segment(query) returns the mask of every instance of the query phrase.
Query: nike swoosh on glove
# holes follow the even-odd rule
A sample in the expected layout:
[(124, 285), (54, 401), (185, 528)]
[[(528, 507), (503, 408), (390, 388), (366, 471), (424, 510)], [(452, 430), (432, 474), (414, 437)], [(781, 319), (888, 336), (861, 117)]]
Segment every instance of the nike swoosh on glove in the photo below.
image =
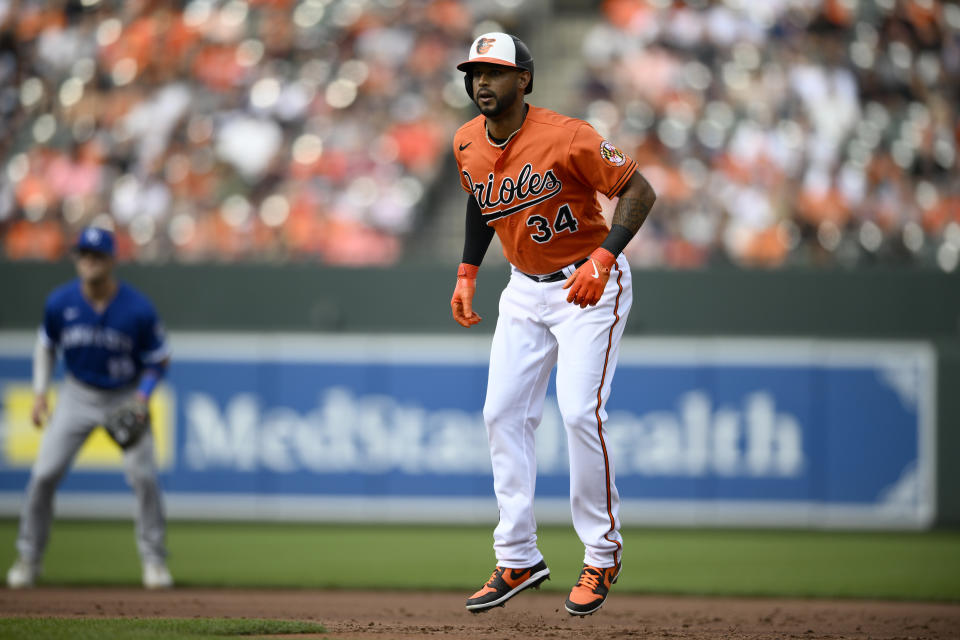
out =
[(593, 251), (588, 260), (578, 268), (564, 283), (563, 289), (570, 289), (566, 300), (583, 308), (589, 305), (596, 305), (602, 295), (610, 275), (611, 269), (616, 259), (614, 255), (605, 248), (599, 247)]

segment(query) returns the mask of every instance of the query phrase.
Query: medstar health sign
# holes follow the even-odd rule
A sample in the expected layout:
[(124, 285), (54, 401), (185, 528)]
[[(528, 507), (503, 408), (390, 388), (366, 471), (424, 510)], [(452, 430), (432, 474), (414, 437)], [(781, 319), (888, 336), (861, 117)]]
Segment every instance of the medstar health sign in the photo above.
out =
[[(497, 516), (482, 410), (489, 340), (387, 336), (323, 337), (173, 334), (174, 359), (168, 379), (153, 404), (163, 483), (171, 516), (341, 520), (495, 521)], [(624, 523), (633, 524), (925, 527), (934, 517), (934, 356), (926, 344), (786, 340), (626, 339), (622, 349), (606, 420), (606, 445), (613, 455)], [(16, 514), (28, 474), (36, 433), (23, 425), (29, 420), (30, 336), (9, 333), (0, 340), (0, 391), (3, 395), (3, 455), (0, 461), (0, 508)], [(119, 471), (119, 454), (95, 436), (63, 484), (59, 504), (63, 513), (80, 512), (94, 501), (104, 515), (126, 513), (129, 495)], [(569, 520), (566, 436), (551, 385), (542, 422), (537, 431), (537, 507), (541, 522)]]

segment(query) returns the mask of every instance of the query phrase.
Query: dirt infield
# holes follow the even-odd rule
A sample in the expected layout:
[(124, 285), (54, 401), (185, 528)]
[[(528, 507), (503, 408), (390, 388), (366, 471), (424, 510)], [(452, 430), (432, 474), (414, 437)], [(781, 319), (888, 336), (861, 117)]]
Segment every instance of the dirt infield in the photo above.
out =
[(23, 591), (0, 590), (0, 616), (163, 617), (239, 617), (320, 621), (330, 630), (326, 637), (345, 639), (406, 639), (432, 637), (456, 639), (549, 639), (674, 638), (716, 640), (732, 638), (941, 639), (960, 637), (960, 604), (642, 596), (613, 593), (602, 611), (585, 619), (571, 618), (562, 609), (563, 594), (530, 592), (519, 595), (505, 607), (474, 616), (463, 608), (464, 593), (180, 589), (164, 592), (124, 589), (78, 588), (42, 588)]

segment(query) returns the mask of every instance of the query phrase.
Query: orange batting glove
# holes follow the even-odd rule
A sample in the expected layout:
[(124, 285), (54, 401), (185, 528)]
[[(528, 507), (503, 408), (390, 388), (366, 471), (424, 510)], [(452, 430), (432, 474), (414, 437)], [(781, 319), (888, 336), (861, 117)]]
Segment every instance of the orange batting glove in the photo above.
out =
[(460, 263), (457, 275), (457, 283), (451, 301), (452, 314), (456, 322), (465, 327), (470, 327), (480, 322), (482, 318), (472, 310), (472, 302), (476, 287), (476, 279), (478, 271), (478, 266), (465, 263)]
[(577, 269), (567, 280), (563, 285), (563, 289), (570, 289), (566, 300), (583, 308), (589, 305), (596, 305), (600, 299), (610, 275), (611, 269), (616, 259), (612, 253), (603, 247), (599, 247), (593, 251), (588, 260)]

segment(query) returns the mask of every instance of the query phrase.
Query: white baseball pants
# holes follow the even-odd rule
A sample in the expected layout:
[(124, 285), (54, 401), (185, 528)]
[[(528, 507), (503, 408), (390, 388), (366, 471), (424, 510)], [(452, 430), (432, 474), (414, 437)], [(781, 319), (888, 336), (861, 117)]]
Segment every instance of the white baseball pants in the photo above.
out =
[(497, 565), (514, 568), (530, 567), (544, 558), (537, 547), (536, 526), (533, 506), (536, 481), (535, 431), (541, 420), (549, 374), (557, 366), (556, 386), (559, 408), (566, 429), (569, 452), (571, 512), (575, 530), (585, 546), (584, 563), (599, 567), (619, 565), (622, 546), (619, 516), (619, 497), (615, 486), (612, 453), (606, 445), (605, 404), (608, 399), (626, 319), (632, 304), (631, 273), (625, 257), (619, 256), (599, 303), (583, 309), (566, 301), (568, 291), (562, 288), (564, 282), (538, 283), (515, 269), (500, 298), (498, 319), (491, 350), (487, 393), (483, 412), (489, 440), (496, 496), (501, 517), (493, 535)]

